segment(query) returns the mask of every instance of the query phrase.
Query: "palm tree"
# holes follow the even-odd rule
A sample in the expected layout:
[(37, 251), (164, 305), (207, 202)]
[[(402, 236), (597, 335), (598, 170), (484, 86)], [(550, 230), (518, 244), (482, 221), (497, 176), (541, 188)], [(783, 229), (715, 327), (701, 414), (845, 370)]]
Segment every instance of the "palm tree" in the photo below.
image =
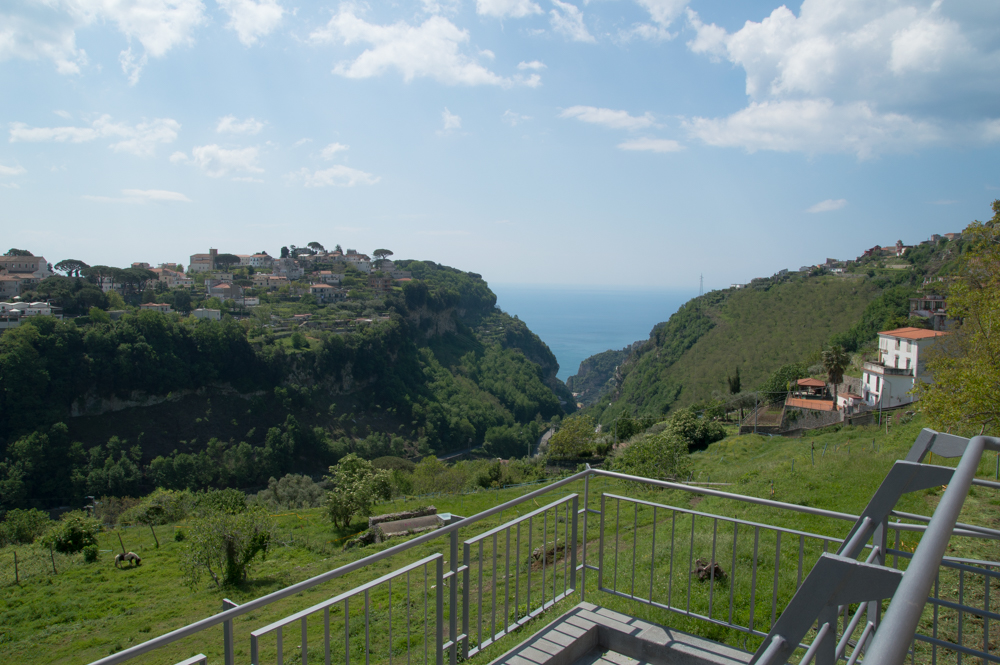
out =
[(828, 382), (833, 384), (834, 394), (834, 406), (836, 409), (837, 393), (837, 386), (843, 379), (844, 370), (850, 365), (850, 357), (840, 345), (834, 345), (822, 352), (822, 363), (827, 373)]

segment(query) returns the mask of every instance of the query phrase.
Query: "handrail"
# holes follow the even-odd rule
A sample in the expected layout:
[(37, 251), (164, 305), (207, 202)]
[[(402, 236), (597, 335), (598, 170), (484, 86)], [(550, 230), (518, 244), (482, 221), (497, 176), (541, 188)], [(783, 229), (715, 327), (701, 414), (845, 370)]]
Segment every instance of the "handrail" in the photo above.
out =
[(905, 662), (910, 643), (918, 625), (932, 585), (937, 575), (942, 559), (977, 470), (982, 455), (986, 448), (1000, 451), (1000, 438), (976, 436), (970, 440), (934, 513), (878, 629), (866, 656), (879, 665), (900, 665)]

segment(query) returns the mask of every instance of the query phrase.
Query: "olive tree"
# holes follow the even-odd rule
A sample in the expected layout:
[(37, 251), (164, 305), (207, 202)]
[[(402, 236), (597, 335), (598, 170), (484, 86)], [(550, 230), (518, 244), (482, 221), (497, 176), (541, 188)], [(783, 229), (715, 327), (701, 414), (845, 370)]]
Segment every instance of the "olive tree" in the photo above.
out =
[(384, 469), (375, 469), (370, 462), (352, 453), (341, 459), (337, 465), (329, 467), (329, 475), (325, 477), (332, 489), (327, 493), (326, 504), (329, 516), (334, 526), (346, 528), (355, 515), (366, 516), (370, 514), (372, 505), (378, 500), (388, 500), (392, 493), (392, 480), (390, 472)]
[(273, 520), (264, 508), (257, 507), (235, 514), (222, 511), (213, 511), (194, 523), (190, 530), (189, 545), (182, 562), (182, 567), (192, 587), (198, 583), (202, 575), (207, 573), (217, 587), (230, 586), (242, 583), (248, 579), (256, 562), (265, 560), (274, 535), (275, 527)]

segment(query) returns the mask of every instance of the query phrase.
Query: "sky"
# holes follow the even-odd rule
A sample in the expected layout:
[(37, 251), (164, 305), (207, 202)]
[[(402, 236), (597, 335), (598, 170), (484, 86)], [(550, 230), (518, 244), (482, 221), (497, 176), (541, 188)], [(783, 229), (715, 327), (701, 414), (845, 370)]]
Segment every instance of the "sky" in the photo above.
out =
[(188, 255), (215, 247), (223, 252), (249, 253), (312, 241), (370, 252), (378, 247), (480, 273), (493, 283), (694, 290), (703, 274), (706, 290), (833, 258), (853, 258), (874, 244), (914, 243), (991, 216), (990, 203), (1000, 196), (1000, 3), (977, 0), (812, 0), (780, 6), (777, 1), (591, 0), (442, 0), (348, 3), (279, 0), (7, 0), (0, 5), (0, 248), (23, 247), (54, 262), (73, 257), (94, 264), (188, 262)]

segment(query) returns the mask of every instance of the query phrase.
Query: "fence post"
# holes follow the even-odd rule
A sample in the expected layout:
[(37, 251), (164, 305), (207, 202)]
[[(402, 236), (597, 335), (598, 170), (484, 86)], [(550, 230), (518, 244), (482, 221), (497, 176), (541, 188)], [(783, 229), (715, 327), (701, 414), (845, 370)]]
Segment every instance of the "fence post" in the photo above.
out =
[(14, 551), (14, 555), (15, 577), (15, 583), (19, 585), (19, 579), (18, 562), (17, 553), (18, 552)]
[(449, 619), (449, 637), (452, 642), (450, 657), (450, 661), (451, 665), (457, 665), (458, 645), (458, 613), (459, 609), (458, 596), (458, 586), (459, 582), (458, 575), (458, 529), (450, 533), (450, 554), (451, 582), (449, 593), (450, 612)]
[(50, 547), (50, 554), (52, 565), (54, 575), (58, 573), (57, 572), (54, 560), (54, 550), (51, 544)]
[[(225, 665), (235, 665), (234, 642), (234, 631), (232, 619), (223, 622), (224, 644), (224, 661)], [(225, 597), (222, 601), (222, 610), (225, 611), (236, 607), (239, 605)]]

